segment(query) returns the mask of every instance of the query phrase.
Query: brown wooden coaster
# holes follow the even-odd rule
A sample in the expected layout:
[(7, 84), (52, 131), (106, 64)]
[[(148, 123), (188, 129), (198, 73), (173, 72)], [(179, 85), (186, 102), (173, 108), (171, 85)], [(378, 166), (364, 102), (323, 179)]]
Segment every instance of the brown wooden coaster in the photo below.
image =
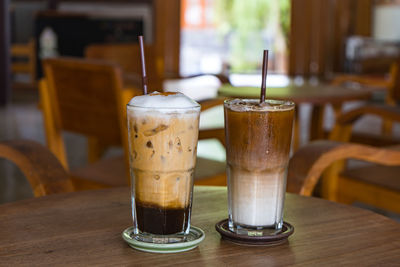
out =
[(295, 228), (290, 224), (286, 222), (283, 222), (282, 230), (279, 234), (264, 236), (253, 236), (241, 235), (234, 233), (229, 230), (228, 223), (228, 219), (225, 219), (215, 224), (216, 231), (220, 233), (221, 237), (226, 240), (242, 245), (263, 246), (269, 246), (278, 245), (286, 242), (289, 236), (293, 234)]

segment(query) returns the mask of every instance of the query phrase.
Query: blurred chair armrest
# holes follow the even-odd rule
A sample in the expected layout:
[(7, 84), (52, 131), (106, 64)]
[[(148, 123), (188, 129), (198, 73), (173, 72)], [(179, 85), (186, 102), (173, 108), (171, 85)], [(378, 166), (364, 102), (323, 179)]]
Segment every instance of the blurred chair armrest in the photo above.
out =
[(199, 131), (199, 135), (198, 139), (200, 140), (207, 139), (211, 139), (215, 138), (219, 141), (225, 146), (225, 135), (224, 128), (217, 128), (215, 129), (200, 129)]
[[(400, 151), (389, 149), (377, 148), (369, 146), (350, 143), (346, 143), (331, 141), (315, 141), (297, 150), (290, 160), (288, 171), (288, 180), (287, 191), (293, 193), (309, 196), (311, 195), (314, 188), (322, 174), (329, 166), (337, 161), (351, 158), (389, 166), (400, 165)], [(340, 170), (329, 170), (337, 172)], [(336, 177), (331, 175), (328, 177)]]
[(379, 117), (383, 119), (388, 119), (400, 122), (400, 108), (391, 106), (383, 105), (365, 105), (358, 108), (343, 113), (336, 119), (336, 123), (344, 125), (345, 124), (351, 124), (358, 120), (361, 117), (365, 115), (374, 115)]
[(364, 85), (373, 87), (388, 88), (391, 86), (391, 81), (383, 76), (374, 76), (362, 75), (342, 74), (338, 74), (331, 82), (331, 84), (335, 85), (339, 85), (347, 82), (351, 82), (358, 83)]
[(13, 141), (4, 141), (0, 142), (0, 157), (9, 160), (18, 166), (29, 182), (33, 190), (35, 197), (58, 193), (73, 192), (74, 189), (67, 173), (61, 164), (53, 154), (45, 147), (37, 142), (26, 140), (15, 140)]
[(201, 106), (201, 111), (204, 111), (208, 109), (212, 108), (216, 106), (223, 105), (226, 98), (213, 98), (209, 99), (206, 99), (198, 101), (198, 102)]

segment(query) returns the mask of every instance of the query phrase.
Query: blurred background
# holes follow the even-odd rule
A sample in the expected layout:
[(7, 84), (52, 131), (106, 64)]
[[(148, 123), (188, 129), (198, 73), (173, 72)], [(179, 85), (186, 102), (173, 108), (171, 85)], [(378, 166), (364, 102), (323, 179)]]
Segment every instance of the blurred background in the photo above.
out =
[[(139, 94), (141, 89), (138, 55), (131, 51), (137, 51), (137, 36), (144, 34), (151, 90), (180, 91), (199, 101), (219, 98), (224, 84), (234, 88), (245, 86), (259, 88), (263, 48), (269, 50), (267, 87), (282, 88), (294, 85), (299, 87), (310, 84), (323, 95), (325, 84), (347, 83), (348, 88), (373, 92), (367, 102), (378, 103), (397, 107), (400, 82), (398, 74), (400, 50), (400, 0), (158, 0), (1, 0), (0, 8), (0, 140), (15, 138), (32, 139), (46, 145), (42, 105), (38, 82), (45, 78), (42, 61), (47, 58), (70, 57), (84, 59), (113, 58), (123, 71), (123, 87), (129, 88)], [(30, 189), (23, 177), (11, 164), (0, 161), (0, 202), (11, 201), (31, 196)], [(64, 135), (69, 165), (72, 169), (87, 164), (87, 140), (78, 134), (67, 131)], [(218, 138), (206, 138), (199, 142), (198, 156), (225, 164), (225, 148)], [(299, 128), (300, 146), (306, 144), (310, 138), (308, 130), (314, 109), (311, 100), (298, 104)], [(201, 118), (201, 129), (223, 128), (222, 106), (218, 105), (203, 112)], [(335, 112), (328, 101), (321, 120), (323, 134), (318, 137), (327, 137), (335, 122)], [(372, 117), (356, 125), (356, 129), (362, 129), (380, 136), (381, 120)], [(345, 102), (341, 108), (345, 111), (366, 103), (362, 100)], [(399, 126), (395, 123), (390, 130), (393, 138), (399, 135)], [(121, 147), (112, 147), (105, 155), (122, 153)], [(110, 52), (92, 52), (101, 47)]]
[[(32, 42), (36, 46), (35, 53), (38, 68), (40, 59), (56, 55), (83, 56), (84, 47), (92, 43), (119, 43), (136, 42), (137, 34), (144, 33), (147, 44), (157, 42), (161, 38), (163, 42), (175, 44), (174, 50), (180, 50), (175, 57), (177, 69), (182, 76), (203, 73), (238, 73), (247, 74), (258, 73), (260, 69), (260, 51), (266, 47), (271, 51), (269, 66), (271, 72), (284, 74), (328, 77), (336, 72), (385, 72), (392, 59), (398, 54), (400, 35), (398, 28), (400, 7), (397, 0), (331, 0), (322, 2), (310, 0), (254, 0), (246, 2), (236, 0), (190, 0), (174, 1), (164, 4), (157, 1), (123, 0), (110, 2), (106, 1), (76, 1), (8, 0), (3, 2), (3, 18), (7, 17), (8, 33), (11, 45), (28, 45)], [(166, 25), (158, 25), (157, 17), (165, 16)], [(163, 34), (156, 28), (160, 26), (167, 28)], [(23, 76), (13, 75), (18, 80), (24, 81)], [(33, 79), (40, 77), (39, 69)]]

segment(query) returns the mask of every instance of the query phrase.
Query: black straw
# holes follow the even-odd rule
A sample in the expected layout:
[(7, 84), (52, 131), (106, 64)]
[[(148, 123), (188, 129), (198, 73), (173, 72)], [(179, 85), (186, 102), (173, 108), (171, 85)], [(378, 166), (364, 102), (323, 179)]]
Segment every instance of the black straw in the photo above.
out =
[(143, 40), (143, 36), (141, 35), (137, 38), (139, 38), (140, 54), (142, 71), (142, 78), (143, 94), (146, 95), (148, 90), (147, 91), (148, 85), (148, 81), (146, 71), (145, 60), (144, 47)]
[(269, 51), (268, 50), (264, 50), (263, 57), (262, 74), (261, 92), (260, 99), (260, 103), (261, 103), (265, 102), (266, 88), (266, 82), (268, 67), (268, 55)]

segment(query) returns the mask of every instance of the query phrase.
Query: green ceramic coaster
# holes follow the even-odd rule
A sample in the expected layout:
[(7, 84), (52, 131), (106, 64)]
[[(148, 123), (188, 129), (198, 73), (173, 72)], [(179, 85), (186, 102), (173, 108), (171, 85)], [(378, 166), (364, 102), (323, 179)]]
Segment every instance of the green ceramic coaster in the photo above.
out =
[(199, 245), (204, 239), (205, 235), (204, 231), (197, 227), (191, 226), (187, 240), (182, 242), (167, 244), (161, 244), (151, 243), (140, 241), (134, 238), (133, 227), (130, 227), (124, 230), (122, 234), (122, 238), (133, 248), (142, 251), (146, 252), (159, 253), (173, 253), (187, 251), (193, 249)]

